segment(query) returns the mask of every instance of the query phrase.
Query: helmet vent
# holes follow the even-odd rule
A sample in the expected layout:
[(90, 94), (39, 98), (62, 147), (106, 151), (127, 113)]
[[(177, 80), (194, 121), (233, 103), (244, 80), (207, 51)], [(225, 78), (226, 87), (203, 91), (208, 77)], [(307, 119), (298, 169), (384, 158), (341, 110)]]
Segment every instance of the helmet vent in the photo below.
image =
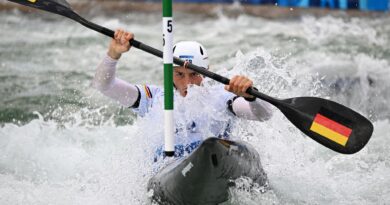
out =
[(204, 54), (203, 51), (202, 47), (200, 45), (200, 52), (202, 56)]

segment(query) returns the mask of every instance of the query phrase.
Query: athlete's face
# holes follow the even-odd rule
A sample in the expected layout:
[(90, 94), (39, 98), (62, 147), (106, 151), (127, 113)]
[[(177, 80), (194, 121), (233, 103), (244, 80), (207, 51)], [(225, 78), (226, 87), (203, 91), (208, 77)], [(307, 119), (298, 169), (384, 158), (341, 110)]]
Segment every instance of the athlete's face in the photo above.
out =
[(179, 92), (181, 96), (185, 97), (187, 95), (187, 91), (188, 85), (193, 84), (200, 86), (203, 79), (203, 77), (199, 74), (194, 71), (191, 70), (183, 67), (175, 67), (174, 69), (173, 78), (174, 84), (176, 88)]

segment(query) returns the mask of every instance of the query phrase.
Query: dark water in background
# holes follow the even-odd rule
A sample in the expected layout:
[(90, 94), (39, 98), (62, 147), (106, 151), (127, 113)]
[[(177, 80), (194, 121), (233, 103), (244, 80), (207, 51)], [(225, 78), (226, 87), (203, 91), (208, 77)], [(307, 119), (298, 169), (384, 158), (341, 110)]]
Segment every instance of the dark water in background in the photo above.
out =
[[(228, 17), (220, 13), (217, 18), (178, 14), (175, 18), (175, 40), (196, 40), (202, 42), (208, 50), (213, 71), (229, 76), (239, 73), (251, 76), (260, 90), (270, 95), (282, 98), (307, 95), (328, 98), (349, 106), (367, 116), (374, 122), (375, 132), (367, 147), (357, 154), (349, 156), (336, 154), (305, 138), (276, 110), (273, 119), (264, 123), (240, 121), (235, 135), (256, 145), (275, 192), (265, 195), (233, 191), (232, 204), (256, 204), (260, 202), (272, 204), (385, 204), (390, 203), (389, 111), (390, 85), (390, 18), (371, 19), (367, 18), (305, 17), (292, 20), (269, 20), (243, 15)], [(147, 194), (144, 188), (152, 168), (148, 160), (148, 137), (153, 134), (144, 131), (150, 129), (150, 119), (136, 119), (129, 109), (122, 108), (93, 89), (90, 85), (96, 67), (106, 52), (109, 39), (66, 19), (46, 14), (22, 14), (17, 12), (2, 13), (0, 19), (0, 204), (147, 204)], [(111, 15), (97, 14), (88, 18), (95, 22), (110, 28), (124, 27), (135, 33), (137, 39), (161, 50), (161, 16), (151, 14), (121, 14)], [(121, 58), (117, 75), (130, 82), (162, 84), (162, 60), (132, 48), (131, 53)]]

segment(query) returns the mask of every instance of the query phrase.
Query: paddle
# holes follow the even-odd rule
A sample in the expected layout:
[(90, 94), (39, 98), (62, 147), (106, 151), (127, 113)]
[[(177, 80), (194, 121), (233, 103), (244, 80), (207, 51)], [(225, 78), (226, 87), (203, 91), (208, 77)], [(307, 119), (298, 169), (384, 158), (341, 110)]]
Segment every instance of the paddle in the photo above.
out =
[[(365, 146), (371, 137), (373, 130), (373, 126), (370, 121), (358, 113), (349, 108), (335, 102), (329, 100), (313, 97), (300, 97), (285, 99), (277, 99), (264, 94), (250, 87), (246, 92), (270, 103), (277, 107), (295, 126), (308, 136), (323, 145), (337, 152), (347, 154), (352, 154), (357, 152)], [(87, 27), (110, 37), (114, 37), (114, 31), (108, 29), (88, 21), (83, 18), (74, 12), (65, 0), (8, 0), (16, 3), (50, 12), (64, 16), (74, 20)], [(229, 84), (229, 79), (195, 65), (189, 63), (188, 68), (224, 84)], [(130, 41), (131, 45), (156, 56), (162, 58), (163, 54), (161, 51), (133, 39)], [(178, 58), (174, 58), (174, 63), (181, 66), (184, 66), (184, 61)]]

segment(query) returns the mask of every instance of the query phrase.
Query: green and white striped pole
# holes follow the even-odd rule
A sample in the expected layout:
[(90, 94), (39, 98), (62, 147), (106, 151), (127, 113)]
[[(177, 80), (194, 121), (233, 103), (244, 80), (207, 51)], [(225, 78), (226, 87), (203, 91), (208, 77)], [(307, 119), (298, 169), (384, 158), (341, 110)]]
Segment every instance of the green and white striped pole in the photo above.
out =
[(174, 131), (173, 108), (173, 47), (173, 29), (172, 6), (172, 0), (163, 0), (163, 51), (164, 73), (164, 110), (165, 108), (164, 115), (165, 127), (164, 131), (165, 141), (165, 148), (164, 146), (166, 156), (174, 156)]

